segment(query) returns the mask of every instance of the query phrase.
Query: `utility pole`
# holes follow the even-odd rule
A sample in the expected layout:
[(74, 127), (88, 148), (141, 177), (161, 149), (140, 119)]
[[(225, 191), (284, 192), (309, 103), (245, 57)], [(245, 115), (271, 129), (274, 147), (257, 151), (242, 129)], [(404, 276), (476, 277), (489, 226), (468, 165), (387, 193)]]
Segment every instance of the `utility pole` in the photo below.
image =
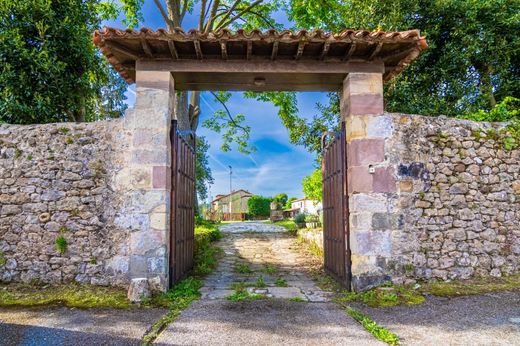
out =
[(231, 220), (232, 206), (232, 173), (232, 166), (228, 165), (230, 172), (230, 187), (229, 204), (229, 208), (230, 218)]

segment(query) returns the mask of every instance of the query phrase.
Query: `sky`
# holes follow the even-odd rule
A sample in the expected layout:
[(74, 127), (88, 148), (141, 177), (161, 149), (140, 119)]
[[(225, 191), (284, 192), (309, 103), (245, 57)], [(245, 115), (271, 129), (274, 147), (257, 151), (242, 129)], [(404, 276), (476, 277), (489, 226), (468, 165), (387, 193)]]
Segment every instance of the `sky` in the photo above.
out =
[[(209, 163), (215, 183), (210, 187), (210, 197), (214, 198), (218, 194), (226, 194), (230, 193), (229, 170), (228, 166), (232, 166), (232, 190), (245, 189), (256, 195), (271, 196), (284, 192), (290, 197), (303, 197), (302, 187), (301, 183), (304, 176), (309, 175), (315, 168), (314, 155), (307, 152), (304, 147), (294, 145), (289, 142), (288, 132), (277, 115), (277, 108), (271, 104), (243, 98), (240, 92), (234, 92), (227, 105), (233, 115), (241, 113), (246, 116), (246, 124), (251, 127), (251, 144), (256, 147), (257, 151), (249, 155), (239, 153), (234, 145), (231, 152), (222, 152), (220, 148), (222, 141), (220, 135), (200, 125), (197, 131), (197, 136), (204, 136), (210, 144), (209, 154)], [(316, 108), (316, 102), (326, 103), (326, 93), (316, 92), (300, 92), (298, 96), (298, 108), (300, 117), (310, 118), (318, 112)], [(165, 27), (164, 23), (155, 6), (153, 0), (145, 0), (143, 8), (144, 22), (138, 26), (156, 29)], [(221, 108), (210, 93), (204, 92), (201, 96), (201, 123), (213, 114), (214, 110)], [(183, 29), (188, 30), (197, 26), (197, 8), (192, 14), (187, 14), (183, 24)], [(293, 26), (282, 11), (273, 15), (277, 22), (288, 28)], [(135, 101), (135, 84), (130, 86), (127, 92), (127, 103), (132, 107)], [(116, 20), (106, 21), (104, 25), (123, 29), (122, 16)]]

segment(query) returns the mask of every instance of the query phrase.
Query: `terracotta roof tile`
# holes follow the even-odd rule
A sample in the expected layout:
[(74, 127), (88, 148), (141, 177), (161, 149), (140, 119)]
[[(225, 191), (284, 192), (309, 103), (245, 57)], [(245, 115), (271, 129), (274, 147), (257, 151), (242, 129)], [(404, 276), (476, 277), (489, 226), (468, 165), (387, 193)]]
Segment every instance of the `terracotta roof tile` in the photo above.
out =
[[(378, 59), (383, 60), (387, 69), (384, 80), (392, 78), (419, 55), (420, 51), (427, 47), (427, 42), (417, 29), (399, 32), (372, 32), (364, 30), (347, 30), (337, 33), (329, 33), (319, 29), (311, 31), (303, 30), (295, 32), (285, 30), (280, 32), (273, 29), (265, 31), (258, 30), (246, 31), (241, 29), (234, 32), (227, 29), (206, 33), (192, 29), (187, 32), (179, 28), (169, 31), (162, 29), (154, 31), (144, 27), (138, 31), (130, 29), (123, 30), (107, 27), (93, 33), (93, 42), (98, 46), (109, 61), (127, 82), (131, 83), (135, 82), (135, 61), (141, 58), (148, 58), (163, 59), (224, 59), (230, 56), (234, 59), (250, 59), (247, 44), (252, 45), (252, 54), (255, 59), (271, 60), (275, 57), (280, 60), (297, 59), (335, 61), (342, 61), (346, 59), (369, 60)], [(276, 55), (273, 48), (275, 41), (277, 46)], [(223, 43), (227, 49), (222, 48)]]

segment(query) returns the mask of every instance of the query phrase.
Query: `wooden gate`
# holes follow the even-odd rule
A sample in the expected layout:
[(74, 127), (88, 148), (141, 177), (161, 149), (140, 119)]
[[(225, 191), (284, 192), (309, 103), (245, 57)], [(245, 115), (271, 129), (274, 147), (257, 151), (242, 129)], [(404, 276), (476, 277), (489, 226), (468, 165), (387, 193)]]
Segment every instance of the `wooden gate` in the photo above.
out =
[(325, 270), (344, 286), (350, 290), (351, 274), (349, 236), (349, 219), (347, 185), (347, 156), (345, 130), (345, 125), (343, 122), (341, 131), (334, 133), (326, 132), (322, 137), (323, 158), (322, 165), (323, 199), (323, 220), (324, 242), (324, 262)]
[[(191, 145), (177, 129), (177, 122), (173, 120), (170, 134), (172, 159), (171, 162), (171, 180), (172, 184), (171, 193), (170, 245), (169, 271), (170, 283), (170, 287), (187, 276), (189, 272), (193, 269), (194, 241), (195, 201), (195, 162), (196, 158), (194, 146)], [(191, 142), (195, 143), (195, 137), (190, 132), (188, 139)]]

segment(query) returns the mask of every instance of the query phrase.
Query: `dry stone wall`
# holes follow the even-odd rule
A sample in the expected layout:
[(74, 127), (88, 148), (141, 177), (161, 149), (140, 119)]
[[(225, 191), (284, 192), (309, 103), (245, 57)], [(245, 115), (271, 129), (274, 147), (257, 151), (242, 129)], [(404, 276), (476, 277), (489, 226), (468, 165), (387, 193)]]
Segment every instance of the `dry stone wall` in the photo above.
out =
[[(123, 154), (129, 141), (123, 127), (124, 119), (92, 123), (76, 124), (71, 123), (23, 126), (0, 125), (0, 282), (33, 282), (58, 283), (74, 281), (102, 285), (123, 285), (128, 283), (129, 259), (129, 229), (118, 226), (115, 220), (119, 217), (124, 203), (114, 186), (113, 177), (125, 164)], [(64, 238), (67, 245), (59, 251), (55, 244), (57, 238)]]
[[(391, 273), (394, 281), (409, 282), (417, 279), (434, 280), (464, 279), (476, 276), (504, 276), (520, 270), (520, 149), (507, 150), (496, 139), (497, 130), (501, 128), (501, 124), (481, 123), (451, 118), (385, 114), (391, 120), (392, 134), (385, 147), (387, 161), (393, 169), (397, 188), (397, 194), (388, 194), (385, 198), (392, 200), (392, 210), (388, 213), (373, 215), (372, 226), (376, 229), (393, 229), (389, 247), (390, 255), (382, 264), (386, 272)], [(493, 135), (485, 137), (486, 131)]]

